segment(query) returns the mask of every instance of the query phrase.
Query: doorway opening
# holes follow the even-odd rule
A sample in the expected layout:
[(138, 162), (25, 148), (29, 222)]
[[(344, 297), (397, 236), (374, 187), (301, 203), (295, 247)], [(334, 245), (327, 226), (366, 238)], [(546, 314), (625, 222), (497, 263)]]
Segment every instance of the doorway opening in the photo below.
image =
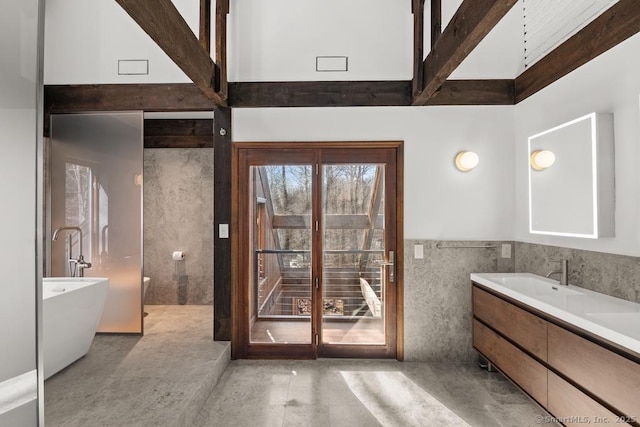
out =
[(235, 253), (234, 357), (279, 358), (352, 357), (402, 358), (402, 247), (397, 243), (402, 241), (402, 142), (382, 142), (378, 143), (306, 143), (302, 144), (244, 143), (235, 145), (235, 172), (234, 193), (238, 232), (234, 243)]

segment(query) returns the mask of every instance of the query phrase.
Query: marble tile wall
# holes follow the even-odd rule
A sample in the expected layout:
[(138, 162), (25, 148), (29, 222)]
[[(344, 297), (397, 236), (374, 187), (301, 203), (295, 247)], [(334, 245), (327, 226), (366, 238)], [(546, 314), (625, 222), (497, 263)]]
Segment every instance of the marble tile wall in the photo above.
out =
[[(514, 258), (501, 258), (501, 244), (511, 244), (513, 253), (514, 241), (455, 241), (405, 240), (404, 247), (405, 254), (404, 281), (405, 296), (404, 300), (405, 346), (405, 361), (435, 361), (472, 362), (477, 360), (477, 353), (472, 349), (471, 336), (471, 324), (472, 314), (470, 273), (475, 272), (514, 272)], [(475, 245), (490, 244), (498, 246), (492, 249), (437, 249), (436, 244), (440, 242), (444, 245)], [(416, 244), (424, 245), (424, 259), (413, 259), (414, 248)]]
[(628, 256), (536, 244), (520, 242), (516, 242), (515, 259), (515, 271), (532, 273), (544, 276), (551, 271), (559, 268), (558, 264), (548, 260), (568, 259), (569, 263), (569, 283), (609, 295), (635, 302), (640, 303), (640, 258)]
[[(152, 278), (145, 299), (145, 304), (194, 304), (199, 305), (212, 304), (213, 296), (213, 148), (178, 149), (144, 149), (144, 275)], [(173, 262), (171, 255), (174, 250), (185, 251), (185, 261)]]

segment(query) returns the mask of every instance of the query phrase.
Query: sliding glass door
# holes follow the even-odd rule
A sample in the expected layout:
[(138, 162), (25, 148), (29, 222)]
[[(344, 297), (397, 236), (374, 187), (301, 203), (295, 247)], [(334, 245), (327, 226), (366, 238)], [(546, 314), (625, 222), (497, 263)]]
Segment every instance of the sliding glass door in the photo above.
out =
[(379, 146), (352, 144), (347, 147), (335, 148), (319, 144), (309, 144), (284, 150), (272, 144), (243, 144), (237, 148), (238, 260), (236, 318), (237, 357), (290, 357), (294, 358), (337, 357), (397, 357), (397, 302), (400, 291), (395, 264), (397, 231), (397, 152), (400, 144)]

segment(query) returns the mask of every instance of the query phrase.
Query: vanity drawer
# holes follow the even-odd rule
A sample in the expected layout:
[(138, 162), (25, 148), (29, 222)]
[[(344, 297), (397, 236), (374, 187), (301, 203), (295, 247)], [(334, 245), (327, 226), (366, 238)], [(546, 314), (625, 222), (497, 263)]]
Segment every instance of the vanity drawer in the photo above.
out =
[(640, 418), (640, 365), (579, 336), (550, 323), (548, 327), (548, 362), (550, 366), (583, 388), (626, 415)]
[(543, 406), (547, 407), (547, 368), (512, 344), (475, 319), (473, 321), (473, 345), (479, 351), (503, 372)]
[(587, 424), (596, 426), (613, 425), (631, 425), (623, 422), (620, 418), (579, 390), (549, 370), (548, 375), (548, 410), (557, 418), (563, 419), (565, 426), (582, 426)]
[(516, 343), (542, 361), (547, 361), (547, 322), (540, 318), (505, 301), (475, 286), (473, 286), (473, 314), (478, 318)]

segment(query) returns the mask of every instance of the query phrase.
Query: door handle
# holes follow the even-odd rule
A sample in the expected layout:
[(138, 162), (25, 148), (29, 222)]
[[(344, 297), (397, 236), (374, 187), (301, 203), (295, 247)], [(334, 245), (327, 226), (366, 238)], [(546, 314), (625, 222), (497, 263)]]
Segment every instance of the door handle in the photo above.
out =
[[(385, 269), (386, 268), (390, 269), (389, 270), (389, 283), (394, 283), (395, 281), (395, 252), (393, 251), (389, 251), (388, 256), (388, 261), (384, 262), (381, 263), (381, 268)], [(385, 277), (384, 272), (383, 270), (383, 278)]]

